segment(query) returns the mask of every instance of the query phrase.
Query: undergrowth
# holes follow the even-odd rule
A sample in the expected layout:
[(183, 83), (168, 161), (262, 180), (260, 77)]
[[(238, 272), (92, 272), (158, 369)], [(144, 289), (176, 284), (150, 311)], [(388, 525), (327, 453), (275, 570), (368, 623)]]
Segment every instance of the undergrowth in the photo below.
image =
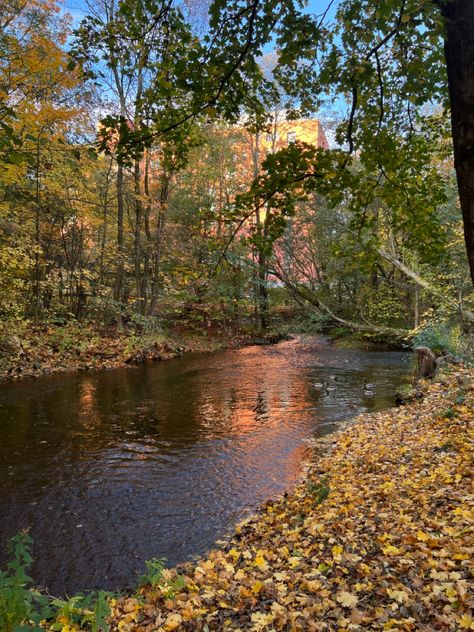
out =
[[(80, 630), (87, 630), (91, 632), (108, 632), (110, 628), (107, 622), (110, 612), (110, 601), (120, 595), (106, 591), (93, 591), (74, 595), (66, 599), (56, 598), (35, 588), (29, 574), (33, 561), (31, 553), (33, 540), (27, 531), (21, 531), (9, 541), (8, 548), (11, 558), (4, 570), (0, 570), (0, 632), (74, 632)], [(138, 586), (159, 586), (166, 598), (172, 599), (184, 587), (184, 579), (180, 576), (172, 578), (167, 576), (164, 559), (154, 558), (145, 562), (146, 570), (138, 579)]]
[(6, 565), (6, 569), (0, 572), (0, 631), (5, 632), (42, 632), (46, 629), (61, 632), (81, 629), (93, 632), (106, 632), (110, 629), (106, 621), (110, 613), (108, 602), (112, 594), (105, 591), (78, 594), (66, 599), (55, 598), (34, 588), (29, 572), (33, 562), (31, 551), (33, 541), (26, 531), (22, 531), (10, 540), (8, 547), (11, 559)]

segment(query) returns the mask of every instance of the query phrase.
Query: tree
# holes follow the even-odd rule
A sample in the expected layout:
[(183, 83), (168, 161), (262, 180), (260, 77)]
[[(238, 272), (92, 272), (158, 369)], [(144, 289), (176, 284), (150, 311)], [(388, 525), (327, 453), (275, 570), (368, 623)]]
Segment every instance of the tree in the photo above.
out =
[[(383, 182), (386, 190), (390, 189), (395, 212), (400, 211), (403, 221), (412, 223), (413, 232), (431, 222), (433, 210), (443, 199), (443, 177), (430, 168), (434, 145), (439, 142), (447, 131), (442, 120), (434, 121), (429, 106), (437, 103), (451, 109), (453, 146), (467, 253), (472, 279), (474, 284), (474, 161), (472, 154), (474, 127), (474, 41), (474, 8), (471, 2), (459, 0), (437, 0), (422, 2), (411, 0), (392, 0), (382, 3), (371, 0), (344, 0), (339, 4), (335, 24), (325, 24), (323, 18), (314, 20), (305, 35), (314, 42), (320, 67), (316, 72), (303, 64), (309, 78), (300, 92), (302, 100), (307, 99), (309, 85), (316, 96), (328, 92), (347, 95), (349, 103), (348, 119), (339, 129), (339, 141), (346, 142), (349, 155), (357, 154), (369, 177), (362, 179), (364, 188)], [(301, 68), (295, 67), (292, 73), (278, 71), (286, 89), (298, 97), (298, 90), (291, 89)], [(412, 188), (424, 193), (417, 198)], [(429, 190), (423, 188), (428, 179), (431, 183)], [(363, 213), (364, 206), (359, 199), (359, 211)], [(432, 224), (431, 236), (438, 229)], [(317, 98), (312, 101), (313, 105), (321, 101)], [(400, 205), (398, 198), (405, 198)]]
[[(45, 277), (44, 244), (44, 225), (47, 213), (44, 204), (44, 178), (57, 156), (68, 152), (72, 157), (72, 147), (67, 147), (65, 141), (71, 130), (70, 125), (74, 119), (79, 134), (83, 94), (79, 94), (80, 76), (68, 67), (68, 58), (64, 48), (70, 22), (67, 17), (59, 17), (54, 3), (47, 0), (26, 1), (8, 3), (2, 17), (0, 79), (0, 116), (6, 137), (0, 140), (0, 183), (3, 201), (0, 210), (4, 220), (20, 224), (22, 229), (13, 231), (13, 238), (21, 251), (19, 240), (21, 233), (34, 259), (31, 282), (28, 288), (33, 296), (31, 311), (36, 319), (40, 317), (43, 307), (43, 282)], [(7, 232), (4, 245), (8, 247), (9, 237)]]
[[(333, 189), (350, 185), (355, 215), (363, 222), (365, 209), (377, 195), (385, 198), (400, 225), (410, 232), (423, 258), (429, 257), (443, 250), (442, 227), (436, 220), (436, 208), (446, 200), (447, 177), (435, 168), (431, 158), (436, 152), (450, 152), (445, 142), (449, 134), (445, 117), (433, 116), (433, 106), (440, 105), (451, 111), (452, 126), (451, 133), (464, 227), (465, 242), (472, 279), (474, 284), (474, 249), (473, 204), (474, 160), (472, 156), (474, 97), (473, 81), (474, 47), (472, 40), (474, 9), (471, 2), (460, 0), (389, 0), (382, 3), (371, 0), (341, 0), (334, 21), (329, 20), (331, 1), (318, 17), (302, 12), (300, 3), (262, 1), (243, 7), (241, 3), (213, 2), (211, 16), (218, 14), (230, 23), (231, 11), (252, 11), (253, 19), (243, 23), (241, 29), (248, 35), (248, 48), (241, 53), (250, 56), (272, 35), (278, 49), (278, 59), (271, 82), (294, 99), (288, 106), (289, 113), (313, 111), (329, 99), (348, 97), (347, 118), (338, 130), (337, 138), (344, 148), (345, 156), (337, 155), (325, 175), (322, 169), (313, 170), (324, 189), (324, 178), (331, 177)], [(335, 177), (334, 172), (351, 166), (356, 155), (358, 162), (357, 182), (344, 176)]]
[(466, 0), (453, 0), (449, 1), (435, 0), (435, 3), (439, 8), (444, 20), (445, 52), (450, 100), (454, 155), (460, 201), (463, 215), (465, 240), (472, 280), (474, 284), (474, 90), (474, 4)]

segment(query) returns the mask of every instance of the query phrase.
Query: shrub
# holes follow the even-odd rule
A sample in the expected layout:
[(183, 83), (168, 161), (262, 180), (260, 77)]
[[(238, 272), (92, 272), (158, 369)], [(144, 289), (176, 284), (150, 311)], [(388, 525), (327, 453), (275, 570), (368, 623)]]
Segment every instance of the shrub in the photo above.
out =
[(0, 629), (4, 632), (18, 632), (25, 630), (42, 632), (39, 626), (40, 621), (51, 616), (48, 598), (26, 586), (31, 582), (28, 572), (32, 564), (32, 558), (30, 552), (32, 540), (28, 533), (23, 531), (10, 540), (8, 548), (12, 558), (7, 564), (5, 571), (0, 571)]
[(446, 322), (441, 323), (436, 323), (428, 325), (419, 331), (413, 338), (413, 344), (415, 347), (420, 346), (424, 346), (429, 348), (437, 355), (447, 352), (456, 355), (461, 353), (463, 345), (461, 331), (459, 326), (453, 326)]
[[(31, 548), (33, 541), (26, 531), (22, 531), (10, 540), (9, 548), (12, 558), (7, 564), (5, 571), (0, 571), (0, 632), (42, 632), (46, 629), (54, 631), (60, 631), (66, 628), (91, 630), (91, 632), (106, 632), (110, 629), (105, 621), (111, 612), (108, 603), (111, 593), (103, 592), (75, 595), (67, 600), (55, 599), (28, 586), (32, 581), (28, 573), (32, 563)], [(43, 627), (39, 623), (48, 625), (47, 629)]]

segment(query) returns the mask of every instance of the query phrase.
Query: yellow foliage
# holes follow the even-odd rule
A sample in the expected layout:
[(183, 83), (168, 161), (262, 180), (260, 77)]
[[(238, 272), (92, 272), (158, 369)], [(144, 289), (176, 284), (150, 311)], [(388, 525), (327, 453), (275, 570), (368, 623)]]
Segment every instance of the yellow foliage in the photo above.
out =
[[(312, 486), (306, 480), (285, 498), (268, 502), (254, 518), (246, 522), (237, 537), (219, 551), (211, 551), (206, 560), (185, 566), (185, 587), (173, 602), (165, 602), (145, 591), (144, 598), (153, 615), (143, 616), (133, 631), (163, 630), (256, 631), (267, 632), (337, 630), (474, 630), (471, 565), (474, 554), (472, 472), (474, 413), (473, 369), (460, 368), (430, 386), (423, 401), (398, 409), (362, 416), (341, 435), (331, 453), (321, 460), (320, 455), (308, 475)], [(316, 505), (309, 489), (317, 484), (321, 470), (329, 482), (331, 492), (325, 501)], [(120, 629), (128, 599), (124, 599), (114, 611), (112, 630)], [(442, 415), (449, 404), (455, 413), (450, 419)], [(461, 387), (463, 391), (463, 406), (454, 403)], [(161, 618), (166, 623), (155, 629), (152, 622)], [(195, 612), (191, 628), (183, 623)]]

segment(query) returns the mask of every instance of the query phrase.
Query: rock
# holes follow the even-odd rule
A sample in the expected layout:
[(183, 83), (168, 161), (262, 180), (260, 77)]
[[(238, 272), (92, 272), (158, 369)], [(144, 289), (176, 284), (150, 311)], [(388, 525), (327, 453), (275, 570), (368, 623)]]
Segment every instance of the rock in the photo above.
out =
[(405, 405), (423, 397), (423, 392), (416, 388), (410, 384), (403, 384), (397, 388), (395, 395), (395, 401), (397, 406)]
[(435, 354), (427, 347), (415, 347), (416, 363), (415, 376), (417, 379), (433, 377), (437, 369), (437, 360)]
[(21, 342), (18, 336), (14, 335), (6, 335), (0, 337), (0, 353), (7, 355), (12, 355), (20, 353), (22, 349), (21, 346)]

